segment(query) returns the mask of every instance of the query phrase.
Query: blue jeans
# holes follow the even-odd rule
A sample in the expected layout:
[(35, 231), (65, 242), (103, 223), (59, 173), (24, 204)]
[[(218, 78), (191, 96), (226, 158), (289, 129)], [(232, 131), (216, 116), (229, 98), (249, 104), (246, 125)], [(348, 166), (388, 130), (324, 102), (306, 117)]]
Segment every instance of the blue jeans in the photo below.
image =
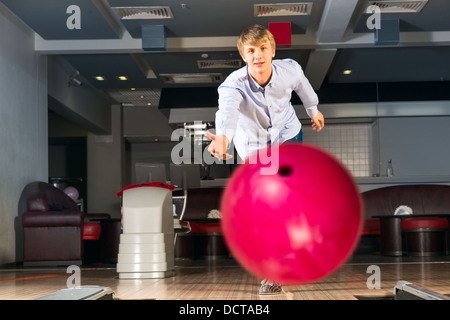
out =
[(290, 139), (285, 141), (284, 143), (294, 143), (292, 142), (302, 143), (303, 141), (303, 134), (302, 129), (301, 129), (298, 134), (294, 137)]

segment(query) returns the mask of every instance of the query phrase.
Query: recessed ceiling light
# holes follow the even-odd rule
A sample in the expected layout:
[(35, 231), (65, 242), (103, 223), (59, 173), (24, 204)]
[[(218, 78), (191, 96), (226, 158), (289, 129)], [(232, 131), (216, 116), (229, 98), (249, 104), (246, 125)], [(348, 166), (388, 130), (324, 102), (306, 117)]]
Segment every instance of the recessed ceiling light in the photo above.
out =
[(140, 95), (139, 98), (144, 99), (145, 97), (146, 96)]
[(98, 81), (103, 81), (106, 79), (102, 76), (97, 76), (94, 78)]
[(149, 102), (146, 104), (149, 106), (153, 105)]
[(345, 70), (341, 73), (345, 75), (350, 75), (352, 72), (352, 70)]
[(117, 78), (122, 81), (124, 81), (128, 80), (127, 76), (118, 76)]
[(132, 88), (129, 90), (134, 91), (136, 90), (136, 88)]

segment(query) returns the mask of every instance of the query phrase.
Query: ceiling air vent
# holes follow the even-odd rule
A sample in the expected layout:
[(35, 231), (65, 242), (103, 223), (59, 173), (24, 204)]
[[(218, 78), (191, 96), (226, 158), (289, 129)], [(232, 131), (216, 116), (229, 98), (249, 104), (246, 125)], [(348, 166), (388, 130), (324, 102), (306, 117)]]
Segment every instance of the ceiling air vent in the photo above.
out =
[(166, 84), (191, 84), (212, 83), (219, 83), (223, 82), (224, 78), (223, 74), (217, 73), (195, 73), (193, 74), (160, 74), (160, 79)]
[(231, 60), (198, 60), (197, 62), (199, 70), (200, 69), (231, 68), (240, 68), (242, 65), (242, 60), (238, 59), (235, 59)]
[(388, 0), (386, 1), (369, 1), (369, 5), (374, 5), (380, 8), (381, 13), (416, 13), (421, 11), (426, 4), (427, 4), (428, 0), (414, 1), (413, 0), (395, 1)]
[(311, 13), (312, 3), (278, 3), (274, 4), (254, 4), (254, 16), (258, 17), (289, 16), (304, 15), (308, 15)]
[(174, 18), (173, 14), (170, 7), (164, 6), (151, 6), (147, 7), (114, 7), (112, 8), (119, 18), (123, 20), (128, 20), (149, 19), (170, 19)]

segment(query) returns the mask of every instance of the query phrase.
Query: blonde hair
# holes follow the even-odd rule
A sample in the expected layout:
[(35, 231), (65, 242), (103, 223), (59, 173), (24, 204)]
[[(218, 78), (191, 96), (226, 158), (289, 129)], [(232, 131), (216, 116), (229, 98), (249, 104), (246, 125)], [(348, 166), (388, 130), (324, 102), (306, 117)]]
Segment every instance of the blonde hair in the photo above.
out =
[(276, 45), (274, 37), (270, 31), (266, 28), (260, 25), (254, 25), (245, 29), (244, 29), (238, 39), (237, 44), (238, 49), (241, 55), (243, 55), (243, 51), (244, 45), (248, 44), (253, 45), (257, 45), (264, 41), (264, 40), (268, 40), (273, 49), (275, 49)]

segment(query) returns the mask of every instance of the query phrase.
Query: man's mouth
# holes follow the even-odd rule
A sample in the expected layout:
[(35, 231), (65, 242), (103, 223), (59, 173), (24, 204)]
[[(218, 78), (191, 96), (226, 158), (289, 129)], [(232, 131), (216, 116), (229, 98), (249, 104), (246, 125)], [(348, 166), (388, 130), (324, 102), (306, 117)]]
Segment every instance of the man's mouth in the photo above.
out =
[(254, 66), (259, 67), (260, 67), (265, 63), (263, 62), (256, 62), (255, 61)]

